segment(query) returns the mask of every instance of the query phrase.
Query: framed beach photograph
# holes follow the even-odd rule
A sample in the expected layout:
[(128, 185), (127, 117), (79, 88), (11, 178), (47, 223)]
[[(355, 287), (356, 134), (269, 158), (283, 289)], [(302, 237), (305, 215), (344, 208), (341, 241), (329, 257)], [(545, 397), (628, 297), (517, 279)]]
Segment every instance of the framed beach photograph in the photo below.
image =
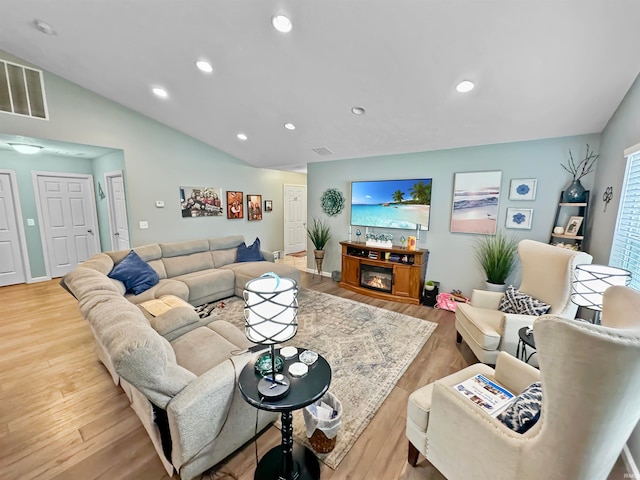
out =
[(264, 211), (267, 212), (271, 212), (272, 210), (272, 200), (265, 200), (264, 203)]
[(495, 234), (497, 222), (502, 171), (486, 171), (484, 172), (473, 172), (455, 173), (450, 231), (454, 233)]
[(187, 218), (193, 217), (222, 216), (224, 211), (222, 201), (222, 189), (219, 187), (181, 187), (179, 189), (181, 209), (182, 217)]
[(510, 187), (509, 200), (535, 200), (536, 196), (537, 179), (531, 178), (526, 178), (524, 179), (512, 179), (510, 183)]
[(248, 194), (247, 197), (247, 217), (249, 221), (262, 220), (262, 195)]
[(568, 221), (565, 230), (565, 235), (574, 236), (578, 235), (579, 230), (581, 225), (583, 221), (583, 216), (571, 216)]
[(240, 219), (244, 218), (244, 203), (243, 192), (235, 191), (226, 191), (227, 207), (227, 219)]
[(507, 208), (506, 224), (506, 228), (511, 229), (532, 229), (532, 221), (533, 209)]

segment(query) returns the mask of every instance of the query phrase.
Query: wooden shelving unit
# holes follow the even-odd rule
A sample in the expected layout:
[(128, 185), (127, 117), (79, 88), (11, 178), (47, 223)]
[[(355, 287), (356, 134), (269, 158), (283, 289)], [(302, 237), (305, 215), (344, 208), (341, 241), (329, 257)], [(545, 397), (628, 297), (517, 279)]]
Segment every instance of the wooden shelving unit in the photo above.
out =
[[(560, 195), (560, 196), (553, 225), (552, 225), (549, 243), (554, 244), (566, 240), (570, 242), (563, 242), (577, 245), (579, 249), (582, 249), (582, 242), (586, 239), (586, 235), (585, 235), (588, 217), (589, 203), (589, 196), (590, 192), (586, 190), (586, 201), (578, 203), (562, 202), (564, 191)], [(582, 223), (576, 235), (569, 235), (565, 233), (561, 234), (555, 234), (553, 231), (554, 227), (557, 226), (563, 212), (566, 214), (567, 218), (571, 216), (579, 216), (583, 217)], [(570, 213), (566, 213), (568, 209)]]
[(368, 246), (364, 243), (345, 241), (340, 242), (342, 248), (342, 271), (340, 287), (376, 298), (418, 305), (420, 304), (428, 259), (429, 251), (421, 249), (409, 250), (398, 247), (387, 248)]

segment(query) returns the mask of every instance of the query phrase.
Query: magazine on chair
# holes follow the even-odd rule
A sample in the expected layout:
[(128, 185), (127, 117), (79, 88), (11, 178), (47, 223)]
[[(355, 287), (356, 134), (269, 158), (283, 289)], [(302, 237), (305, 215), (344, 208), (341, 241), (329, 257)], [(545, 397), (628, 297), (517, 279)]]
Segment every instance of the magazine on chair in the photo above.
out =
[(491, 416), (496, 416), (509, 405), (515, 396), (513, 393), (484, 376), (479, 374), (454, 386), (457, 391), (471, 400)]

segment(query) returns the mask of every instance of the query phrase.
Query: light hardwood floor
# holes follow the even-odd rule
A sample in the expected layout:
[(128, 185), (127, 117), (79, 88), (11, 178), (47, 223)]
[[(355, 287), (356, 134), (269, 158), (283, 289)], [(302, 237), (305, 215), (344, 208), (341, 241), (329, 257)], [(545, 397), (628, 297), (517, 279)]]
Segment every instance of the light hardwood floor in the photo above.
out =
[[(0, 348), (0, 475), (3, 480), (53, 479), (57, 480), (128, 479), (154, 480), (169, 479), (147, 435), (120, 388), (116, 387), (96, 356), (91, 331), (77, 310), (77, 302), (59, 286), (57, 280), (29, 285), (18, 285), (0, 288), (0, 330), (2, 337)], [(373, 299), (341, 289), (329, 279), (302, 273), (302, 286), (396, 311), (438, 323), (437, 328), (348, 454), (335, 471), (321, 464), (321, 480), (397, 479), (426, 480), (443, 478), (422, 462), (416, 470), (406, 466), (407, 441), (404, 433), (408, 395), (417, 388), (475, 362), (475, 358), (466, 345), (456, 345), (453, 313), (420, 306), (413, 306)], [(255, 445), (252, 441), (206, 475), (202, 479), (224, 478), (253, 479), (255, 464)], [(258, 437), (257, 446), (259, 457), (280, 442), (280, 431), (271, 426)], [(623, 479), (624, 471), (619, 464), (610, 479)]]

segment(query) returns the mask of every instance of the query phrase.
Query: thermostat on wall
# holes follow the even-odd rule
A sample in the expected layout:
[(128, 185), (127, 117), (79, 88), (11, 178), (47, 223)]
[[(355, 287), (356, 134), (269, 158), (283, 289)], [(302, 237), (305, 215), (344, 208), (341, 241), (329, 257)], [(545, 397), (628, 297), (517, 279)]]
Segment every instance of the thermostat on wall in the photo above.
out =
[(155, 206), (158, 208), (164, 208), (165, 204), (164, 205), (164, 201), (159, 200), (155, 202)]

